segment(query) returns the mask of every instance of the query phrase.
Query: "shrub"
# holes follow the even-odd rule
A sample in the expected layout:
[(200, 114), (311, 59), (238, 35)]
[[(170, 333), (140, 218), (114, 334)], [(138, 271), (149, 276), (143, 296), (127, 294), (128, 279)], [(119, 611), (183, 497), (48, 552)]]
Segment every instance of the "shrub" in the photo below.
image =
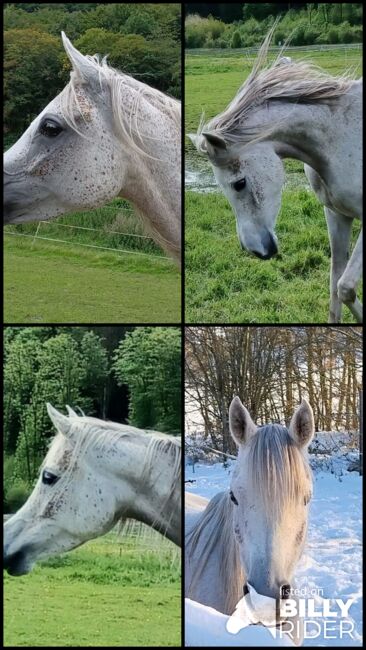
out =
[(205, 45), (206, 48), (212, 48), (216, 47), (216, 43), (215, 42), (210, 35), (206, 40), (204, 45)]
[(291, 40), (291, 45), (295, 46), (299, 46), (304, 44), (305, 42), (305, 30), (307, 26), (306, 24), (302, 23), (301, 23), (296, 26), (296, 28), (293, 33)]
[(187, 48), (197, 48), (207, 46), (207, 43), (210, 39), (215, 41), (222, 36), (225, 30), (225, 24), (221, 21), (216, 19), (211, 16), (204, 18), (198, 15), (190, 15), (186, 17), (185, 26), (185, 40)]
[(329, 44), (335, 44), (339, 43), (339, 36), (338, 29), (335, 27), (331, 27), (329, 30), (327, 40)]
[(224, 37), (221, 38), (219, 38), (216, 42), (216, 47), (219, 48), (226, 48), (230, 45)]
[(304, 40), (305, 44), (309, 45), (314, 44), (319, 33), (319, 32), (320, 31), (313, 27), (309, 27), (305, 30), (304, 35)]
[(5, 495), (5, 509), (10, 513), (14, 513), (25, 503), (29, 496), (31, 492), (31, 488), (26, 482), (22, 480), (18, 480), (17, 482), (10, 486)]
[(231, 48), (238, 48), (242, 47), (242, 41), (240, 33), (237, 29), (233, 34), (231, 40)]

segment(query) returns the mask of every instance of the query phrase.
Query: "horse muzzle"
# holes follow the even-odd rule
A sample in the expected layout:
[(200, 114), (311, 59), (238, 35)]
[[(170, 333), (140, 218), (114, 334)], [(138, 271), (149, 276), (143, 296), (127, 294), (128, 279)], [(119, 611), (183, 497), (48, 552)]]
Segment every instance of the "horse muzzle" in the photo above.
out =
[(278, 250), (277, 244), (275, 239), (271, 233), (267, 232), (263, 238), (261, 242), (262, 246), (262, 251), (254, 250), (251, 251), (254, 255), (263, 260), (270, 259), (277, 254)]
[(15, 576), (20, 576), (29, 573), (31, 569), (31, 566), (24, 550), (21, 550), (9, 555), (4, 553), (3, 567), (10, 575)]

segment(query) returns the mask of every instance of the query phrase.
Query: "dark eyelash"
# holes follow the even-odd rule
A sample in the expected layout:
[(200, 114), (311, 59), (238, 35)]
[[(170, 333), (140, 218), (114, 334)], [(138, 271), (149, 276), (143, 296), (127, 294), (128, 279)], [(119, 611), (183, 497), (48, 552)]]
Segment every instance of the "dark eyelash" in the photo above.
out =
[(230, 491), (230, 498), (232, 502), (236, 505), (238, 505), (238, 502), (235, 497), (232, 491)]

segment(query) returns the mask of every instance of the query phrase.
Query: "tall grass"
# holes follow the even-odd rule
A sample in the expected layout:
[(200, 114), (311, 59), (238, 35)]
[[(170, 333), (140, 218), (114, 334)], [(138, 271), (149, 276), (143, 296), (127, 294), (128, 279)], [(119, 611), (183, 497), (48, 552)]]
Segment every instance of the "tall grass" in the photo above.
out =
[(119, 250), (127, 250), (162, 257), (166, 255), (145, 232), (141, 221), (128, 202), (122, 199), (115, 199), (107, 205), (90, 211), (72, 213), (41, 223), (20, 224), (15, 226), (7, 226), (4, 233), (13, 232), (25, 235), (37, 235), (41, 237), (53, 239), (74, 244), (80, 244)]

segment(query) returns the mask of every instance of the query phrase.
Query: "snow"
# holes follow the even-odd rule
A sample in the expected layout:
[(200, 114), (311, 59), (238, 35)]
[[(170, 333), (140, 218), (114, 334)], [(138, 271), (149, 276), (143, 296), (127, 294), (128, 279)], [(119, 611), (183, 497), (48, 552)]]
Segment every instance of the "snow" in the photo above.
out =
[(244, 629), (235, 634), (229, 633), (226, 629), (227, 623), (230, 617), (219, 612), (212, 608), (203, 605), (189, 599), (185, 599), (185, 619), (186, 623), (185, 638), (185, 645), (198, 647), (203, 646), (218, 647), (227, 646), (263, 646), (267, 647), (274, 646), (294, 646), (289, 639), (274, 640), (268, 629), (262, 626), (253, 625)]
[[(308, 536), (304, 554), (298, 565), (295, 577), (298, 588), (304, 589), (314, 600), (317, 608), (321, 607), (324, 599), (353, 599), (348, 619), (343, 619), (350, 625), (354, 625), (353, 640), (347, 635), (339, 639), (339, 633), (329, 632), (325, 635), (323, 629), (321, 634), (304, 640), (304, 646), (362, 646), (362, 478), (355, 472), (347, 472), (343, 469), (342, 476), (323, 471), (314, 471), (314, 492), (310, 507)], [(227, 632), (225, 626), (224, 615), (191, 601), (187, 604), (186, 629), (186, 645), (254, 645), (258, 635), (266, 633), (273, 645), (273, 640), (268, 631), (258, 626), (250, 627), (240, 631), (235, 637)], [(230, 461), (225, 469), (222, 463), (186, 465), (184, 478), (196, 481), (185, 486), (188, 491), (210, 499), (218, 492), (228, 488), (234, 461)], [(315, 630), (314, 624), (308, 623), (308, 635)], [(334, 619), (328, 618), (329, 624), (334, 625)], [(267, 637), (265, 641), (262, 645), (269, 645)], [(220, 641), (215, 643), (216, 636)]]

